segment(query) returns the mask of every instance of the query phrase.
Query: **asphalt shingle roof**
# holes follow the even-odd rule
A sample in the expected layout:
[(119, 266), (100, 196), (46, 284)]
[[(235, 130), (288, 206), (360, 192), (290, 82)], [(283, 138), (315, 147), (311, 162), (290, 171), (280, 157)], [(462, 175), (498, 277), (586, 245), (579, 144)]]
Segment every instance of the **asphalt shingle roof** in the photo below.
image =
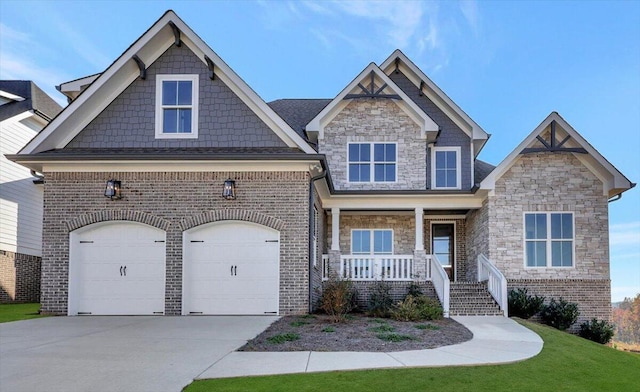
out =
[(281, 99), (267, 103), (289, 126), (290, 126), (302, 137), (306, 140), (308, 139), (305, 133), (304, 128), (321, 110), (333, 100), (331, 99)]
[(39, 88), (36, 84), (31, 81), (2, 80), (0, 83), (0, 90), (22, 97), (25, 100), (12, 102), (0, 106), (0, 121), (1, 121), (27, 111), (34, 110), (50, 120), (56, 116), (62, 111), (62, 107), (49, 96)]

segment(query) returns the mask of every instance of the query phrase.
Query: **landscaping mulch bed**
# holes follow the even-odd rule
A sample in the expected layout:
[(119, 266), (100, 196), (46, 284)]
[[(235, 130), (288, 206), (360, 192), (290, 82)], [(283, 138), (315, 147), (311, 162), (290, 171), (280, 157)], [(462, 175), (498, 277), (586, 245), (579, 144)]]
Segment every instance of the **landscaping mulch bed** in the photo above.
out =
[(332, 323), (326, 315), (286, 316), (279, 319), (258, 336), (239, 349), (239, 351), (339, 351), (384, 352), (427, 349), (456, 344), (470, 340), (474, 336), (468, 329), (451, 319), (416, 322), (402, 322), (389, 319), (374, 318), (359, 314), (353, 314), (344, 323)]

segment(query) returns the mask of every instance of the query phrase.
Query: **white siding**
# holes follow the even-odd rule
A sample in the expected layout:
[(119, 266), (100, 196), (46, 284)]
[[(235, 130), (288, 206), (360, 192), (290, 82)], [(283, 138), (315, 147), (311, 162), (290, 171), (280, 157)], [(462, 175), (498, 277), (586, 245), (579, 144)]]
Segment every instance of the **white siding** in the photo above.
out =
[(6, 120), (0, 123), (0, 250), (3, 250), (37, 256), (41, 256), (42, 227), (43, 185), (35, 185), (29, 169), (8, 160), (4, 155), (17, 153), (27, 142), (33, 138), (42, 127), (38, 122), (23, 116), (18, 116)]

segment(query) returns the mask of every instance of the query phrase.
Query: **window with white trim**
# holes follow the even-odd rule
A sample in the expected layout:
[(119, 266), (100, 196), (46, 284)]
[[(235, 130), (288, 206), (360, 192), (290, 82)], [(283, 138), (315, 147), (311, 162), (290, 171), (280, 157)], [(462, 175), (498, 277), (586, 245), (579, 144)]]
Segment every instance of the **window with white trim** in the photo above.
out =
[(393, 254), (393, 230), (387, 229), (376, 229), (372, 230), (364, 229), (354, 229), (351, 233), (351, 250), (352, 254)]
[(156, 75), (156, 138), (197, 138), (198, 132), (198, 101), (199, 75)]
[(431, 147), (431, 175), (432, 189), (461, 189), (461, 147)]
[(397, 168), (397, 147), (396, 143), (348, 143), (348, 182), (395, 182), (397, 176), (396, 172)]
[(543, 213), (525, 213), (524, 223), (525, 233), (525, 265), (528, 267), (573, 267), (574, 243), (574, 217), (572, 212), (545, 212)]

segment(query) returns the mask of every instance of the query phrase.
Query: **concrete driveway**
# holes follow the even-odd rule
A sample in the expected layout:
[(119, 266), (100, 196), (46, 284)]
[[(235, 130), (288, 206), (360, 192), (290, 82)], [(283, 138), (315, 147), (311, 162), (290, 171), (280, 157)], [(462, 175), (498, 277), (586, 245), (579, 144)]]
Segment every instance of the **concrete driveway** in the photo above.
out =
[(92, 391), (155, 392), (164, 391), (177, 392), (226, 355), (256, 336), (278, 318), (274, 316), (206, 316), (178, 317), (158, 316), (116, 317), (83, 316), (79, 317), (53, 317), (0, 324), (0, 391)]

